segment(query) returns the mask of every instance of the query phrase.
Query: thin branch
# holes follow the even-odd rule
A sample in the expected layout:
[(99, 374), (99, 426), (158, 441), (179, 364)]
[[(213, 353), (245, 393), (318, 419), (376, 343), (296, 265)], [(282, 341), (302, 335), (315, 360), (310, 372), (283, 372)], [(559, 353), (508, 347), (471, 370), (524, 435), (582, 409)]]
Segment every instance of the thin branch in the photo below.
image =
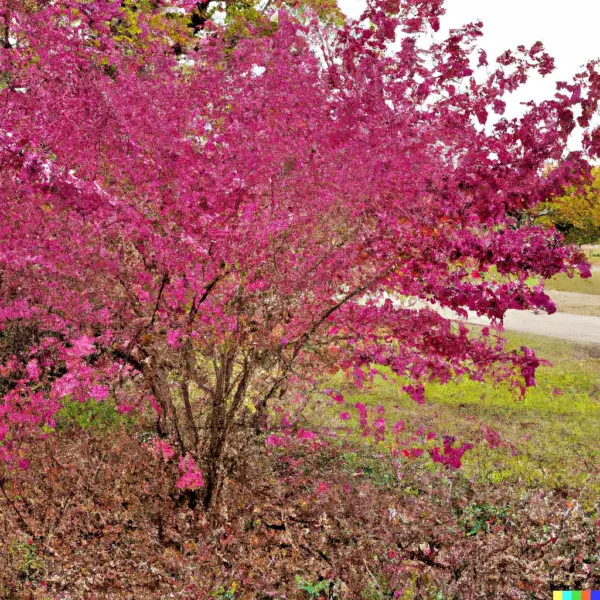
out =
[(15, 503), (8, 495), (5, 488), (5, 481), (3, 477), (0, 477), (0, 489), (5, 498), (9, 505), (13, 510), (16, 514), (19, 522), (26, 533), (33, 537), (33, 531), (28, 523)]
[(154, 324), (156, 316), (160, 303), (164, 290), (166, 286), (169, 282), (169, 277), (167, 273), (165, 273), (162, 279), (161, 284), (155, 305), (152, 316), (150, 322), (145, 329), (151, 329)]
[(195, 296), (188, 318), (188, 325), (191, 325), (201, 305), (207, 298), (210, 293), (217, 284), (220, 281), (228, 275), (230, 271), (226, 271), (211, 281), (205, 289), (203, 294), (197, 302)]

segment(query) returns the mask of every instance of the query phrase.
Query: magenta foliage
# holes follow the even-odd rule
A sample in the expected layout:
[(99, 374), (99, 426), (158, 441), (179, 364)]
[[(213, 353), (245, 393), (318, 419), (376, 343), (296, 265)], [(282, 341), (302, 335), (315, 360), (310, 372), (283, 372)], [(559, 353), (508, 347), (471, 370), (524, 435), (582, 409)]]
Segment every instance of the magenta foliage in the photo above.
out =
[(485, 424), (482, 424), (481, 428), (484, 438), (488, 444), (489, 448), (496, 448), (502, 445), (502, 440), (498, 432)]
[(165, 440), (155, 439), (152, 448), (156, 455), (162, 460), (166, 463), (170, 460), (175, 456), (175, 452), (170, 445)]
[[(213, 24), (180, 63), (165, 33), (154, 29), (153, 13), (139, 13), (139, 42), (116, 41), (110, 26), (123, 15), (120, 1), (29, 3), (17, 0), (0, 3), (6, 42), (0, 50), (1, 89), (0, 156), (1, 213), (0, 250), (0, 329), (27, 323), (37, 332), (26, 352), (5, 359), (0, 375), (12, 382), (0, 405), (0, 453), (5, 462), (15, 461), (23, 442), (46, 434), (63, 399), (114, 398), (127, 411), (145, 397), (157, 410), (160, 430), (174, 413), (171, 401), (195, 377), (202, 402), (214, 407), (221, 375), (243, 370), (238, 390), (268, 400), (291, 376), (310, 369), (314, 348), (327, 349), (360, 384), (375, 363), (416, 381), (405, 389), (420, 403), (424, 399), (422, 382), (433, 378), (443, 382), (466, 372), (479, 379), (488, 374), (532, 386), (537, 360), (531, 351), (509, 352), (492, 336), (472, 337), (432, 310), (415, 310), (380, 301), (381, 295), (418, 297), (458, 311), (473, 310), (500, 323), (507, 309), (555, 310), (544, 291), (527, 287), (527, 276), (547, 277), (577, 268), (588, 274), (582, 256), (552, 232), (519, 223), (521, 212), (590, 174), (588, 160), (599, 152), (600, 134), (589, 126), (600, 96), (600, 79), (593, 63), (549, 101), (531, 105), (522, 120), (504, 120), (505, 97), (535, 72), (551, 72), (552, 60), (539, 44), (502, 55), (494, 64), (481, 53), (478, 67), (470, 59), (482, 26), (470, 23), (436, 44), (428, 34), (439, 27), (443, 1), (402, 0), (393, 16), (380, 1), (370, 3), (363, 22), (349, 22), (337, 29), (309, 19), (299, 24), (282, 10), (273, 36), (243, 39), (233, 49)], [(202, 478), (184, 447), (198, 449), (199, 409), (187, 411), (189, 439), (178, 440), (185, 487), (201, 485)], [(566, 146), (581, 107), (585, 152), (568, 154)], [(446, 444), (436, 457), (450, 467), (460, 460), (460, 451)], [(215, 377), (193, 372), (192, 354), (217, 370)], [(398, 52), (383, 52), (399, 24), (403, 33)], [(357, 405), (362, 429), (368, 428), (367, 412)], [(491, 129), (481, 126), (495, 113), (497, 120)], [(542, 172), (552, 160), (559, 165), (547, 175)], [(383, 435), (384, 423), (375, 421), (376, 435)], [(486, 276), (492, 266), (503, 280)]]
[(176, 486), (181, 489), (195, 490), (203, 486), (204, 484), (203, 476), (201, 471), (197, 466), (192, 456), (187, 454), (179, 459), (179, 468), (182, 473), (182, 475), (177, 482)]
[(431, 456), (434, 462), (440, 463), (450, 470), (456, 470), (460, 468), (462, 458), (465, 452), (471, 449), (472, 445), (468, 443), (456, 448), (453, 447), (454, 442), (456, 441), (454, 437), (448, 436), (444, 436), (443, 445), (443, 452), (440, 452), (440, 447), (435, 447), (431, 452)]

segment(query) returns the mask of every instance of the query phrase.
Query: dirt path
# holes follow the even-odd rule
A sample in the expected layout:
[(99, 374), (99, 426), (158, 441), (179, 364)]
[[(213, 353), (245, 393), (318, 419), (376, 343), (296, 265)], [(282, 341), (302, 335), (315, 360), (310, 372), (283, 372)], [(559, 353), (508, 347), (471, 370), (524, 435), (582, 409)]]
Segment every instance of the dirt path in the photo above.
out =
[[(504, 320), (505, 330), (552, 337), (584, 343), (600, 344), (600, 316), (595, 316), (557, 312), (552, 315), (540, 314), (516, 310), (508, 310)], [(549, 295), (558, 305), (580, 307), (596, 310), (600, 307), (600, 296), (563, 292), (549, 291)], [(459, 320), (458, 315), (449, 309), (443, 309), (427, 303), (417, 302), (412, 304), (413, 308), (430, 307), (448, 319)], [(466, 322), (473, 324), (482, 325), (490, 325), (489, 320), (470, 311)]]
[[(508, 310), (503, 324), (506, 330), (553, 337), (578, 342), (600, 344), (600, 317), (588, 316), (558, 312), (552, 315), (544, 314), (535, 314), (514, 310)], [(487, 325), (487, 320), (476, 315), (469, 315), (468, 323)]]
[(546, 292), (556, 304), (562, 304), (588, 306), (600, 306), (600, 295), (596, 295), (580, 293), (546, 290)]
[[(583, 343), (589, 343), (600, 344), (600, 316), (592, 316), (588, 314), (575, 314), (559, 311), (551, 315), (534, 313), (516, 310), (508, 310), (504, 320), (504, 330), (553, 337)], [(600, 310), (600, 296), (548, 290), (547, 292), (558, 306), (566, 306), (593, 312)], [(463, 320), (454, 312), (426, 302), (401, 300), (390, 297), (394, 303), (415, 309), (424, 308), (432, 308), (445, 318), (453, 320)], [(469, 311), (466, 322), (471, 324), (484, 325), (490, 325), (489, 320)]]
[[(546, 290), (549, 295), (558, 307), (558, 311), (552, 315), (544, 314), (534, 314), (527, 312), (515, 310), (508, 310), (503, 324), (506, 330), (548, 336), (578, 342), (600, 344), (600, 316), (595, 315), (600, 309), (600, 296), (587, 294)], [(486, 324), (487, 320), (470, 314), (468, 322)], [(580, 309), (584, 314), (572, 314), (580, 313)]]

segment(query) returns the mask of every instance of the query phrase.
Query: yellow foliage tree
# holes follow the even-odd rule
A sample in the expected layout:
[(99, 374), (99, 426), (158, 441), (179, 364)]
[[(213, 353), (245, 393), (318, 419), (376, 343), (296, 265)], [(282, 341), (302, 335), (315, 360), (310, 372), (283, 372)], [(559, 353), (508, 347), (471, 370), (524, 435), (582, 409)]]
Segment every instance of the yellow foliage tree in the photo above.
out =
[(570, 242), (579, 244), (600, 242), (600, 167), (592, 171), (593, 179), (592, 183), (585, 186), (585, 192), (578, 192), (573, 188), (566, 190), (564, 195), (550, 200), (539, 207), (536, 216), (536, 223), (555, 226), (566, 238)]

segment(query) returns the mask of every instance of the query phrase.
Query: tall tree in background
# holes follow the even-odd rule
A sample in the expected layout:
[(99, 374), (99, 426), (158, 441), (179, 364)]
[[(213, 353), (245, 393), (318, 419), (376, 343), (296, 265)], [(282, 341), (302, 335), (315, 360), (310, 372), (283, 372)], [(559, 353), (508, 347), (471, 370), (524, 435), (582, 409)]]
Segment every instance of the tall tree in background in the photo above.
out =
[(579, 244), (591, 244), (600, 242), (600, 170), (596, 168), (592, 172), (593, 180), (582, 188), (580, 186), (567, 188), (562, 194), (540, 205), (533, 211), (538, 223), (556, 227), (565, 237), (568, 242)]
[[(585, 153), (565, 154), (576, 108), (583, 107), (580, 126), (588, 127), (600, 94), (599, 77), (594, 64), (547, 102), (531, 104), (523, 119), (499, 119), (489, 131), (483, 127), (490, 115), (504, 113), (504, 97), (525, 82), (530, 72), (550, 73), (554, 65), (540, 43), (501, 55), (493, 66), (476, 46), (482, 24), (469, 24), (436, 44), (427, 35), (439, 27), (443, 1), (372, 2), (359, 22), (337, 23), (308, 12), (279, 10), (269, 35), (254, 35), (250, 23), (232, 45), (230, 25), (204, 21), (193, 38), (170, 13), (194, 18), (196, 3), (149, 3), (142, 8), (105, 0), (48, 3), (11, 0), (0, 3), (4, 42), (0, 54), (0, 186), (0, 325), (2, 332), (0, 455), (8, 469), (17, 466), (38, 438), (54, 428), (54, 415), (65, 399), (115, 401), (122, 410), (154, 410), (156, 433), (181, 462), (181, 487), (201, 488), (207, 508), (218, 502), (226, 458), (269, 424), (269, 407), (307, 399), (324, 368), (343, 368), (359, 385), (378, 364), (415, 381), (404, 389), (422, 402), (424, 380), (447, 381), (462, 374), (512, 380), (517, 387), (532, 385), (538, 360), (530, 350), (509, 351), (486, 331), (477, 337), (429, 309), (413, 310), (384, 297), (412, 296), (463, 312), (468, 309), (500, 322), (508, 308), (555, 310), (542, 288), (527, 286), (528, 276), (548, 277), (577, 268), (589, 275), (581, 254), (542, 227), (520, 227), (513, 216), (587, 177), (600, 141), (598, 130), (586, 132)], [(542, 176), (548, 161), (561, 162), (546, 178)]]

